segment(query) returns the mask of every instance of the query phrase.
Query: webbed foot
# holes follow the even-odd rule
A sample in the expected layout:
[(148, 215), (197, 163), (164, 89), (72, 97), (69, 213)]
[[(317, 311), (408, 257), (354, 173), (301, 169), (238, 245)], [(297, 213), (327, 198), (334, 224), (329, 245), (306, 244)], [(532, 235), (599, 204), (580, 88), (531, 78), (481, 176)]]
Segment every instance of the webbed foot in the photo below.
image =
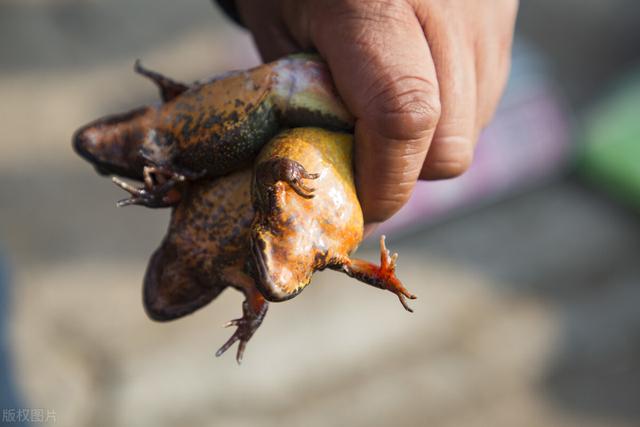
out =
[(413, 310), (408, 304), (406, 298), (414, 300), (418, 297), (409, 292), (395, 276), (395, 271), (398, 253), (391, 255), (385, 244), (385, 237), (383, 234), (380, 239), (380, 268), (379, 266), (378, 274), (383, 281), (386, 289), (396, 294), (404, 308), (409, 312), (413, 312)]
[(380, 237), (380, 266), (371, 263), (363, 260), (355, 259), (345, 259), (332, 268), (345, 272), (347, 275), (372, 286), (390, 291), (397, 295), (404, 308), (410, 312), (414, 310), (408, 305), (407, 298), (412, 300), (418, 298), (405, 288), (395, 274), (396, 263), (398, 256), (397, 252), (391, 255), (385, 244), (385, 235)]
[(239, 365), (242, 361), (243, 356), (247, 343), (261, 324), (266, 314), (268, 307), (268, 303), (261, 296), (257, 296), (251, 303), (246, 299), (243, 303), (243, 314), (242, 318), (232, 320), (226, 323), (224, 327), (229, 327), (233, 326), (238, 327), (234, 333), (216, 353), (216, 357), (220, 356), (224, 353), (237, 341), (239, 341), (236, 358)]

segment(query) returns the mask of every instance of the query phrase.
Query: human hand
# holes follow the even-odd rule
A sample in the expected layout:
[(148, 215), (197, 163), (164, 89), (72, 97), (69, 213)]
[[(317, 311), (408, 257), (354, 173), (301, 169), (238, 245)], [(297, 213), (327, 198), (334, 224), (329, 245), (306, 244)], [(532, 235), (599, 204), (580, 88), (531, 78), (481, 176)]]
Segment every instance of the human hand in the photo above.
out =
[(355, 130), (356, 144), (355, 153), (356, 183), (366, 222), (385, 221), (406, 203), (418, 179), (440, 179), (458, 176), (470, 166), (479, 132), (490, 120), (496, 108), (508, 76), (511, 46), (518, 4), (516, 0), (235, 0), (241, 19), (250, 30), (265, 62), (290, 53), (315, 49), (327, 61), (340, 95), (356, 119)]

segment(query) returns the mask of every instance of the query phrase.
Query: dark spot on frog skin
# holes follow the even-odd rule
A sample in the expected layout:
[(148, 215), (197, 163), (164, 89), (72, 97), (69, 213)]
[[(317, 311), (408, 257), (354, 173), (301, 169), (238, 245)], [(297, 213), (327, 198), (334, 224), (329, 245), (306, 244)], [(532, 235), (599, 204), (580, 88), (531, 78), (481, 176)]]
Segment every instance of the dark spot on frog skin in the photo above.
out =
[[(203, 126), (205, 129), (209, 129), (215, 125), (217, 125), (223, 122), (222, 118), (219, 115), (215, 114), (211, 114), (207, 119), (204, 124)], [(218, 135), (213, 135), (215, 136), (219, 139)]]
[(192, 117), (191, 116), (183, 115), (182, 114), (176, 119), (179, 120), (181, 119), (183, 121), (182, 132), (182, 138), (185, 140), (189, 139), (190, 135), (192, 131), (191, 126), (192, 121)]
[(293, 127), (308, 126), (312, 123), (322, 123), (322, 128), (329, 130), (337, 131), (352, 132), (354, 124), (345, 122), (335, 117), (316, 110), (301, 108), (291, 108), (287, 110), (286, 115), (282, 115), (281, 120), (288, 127)]

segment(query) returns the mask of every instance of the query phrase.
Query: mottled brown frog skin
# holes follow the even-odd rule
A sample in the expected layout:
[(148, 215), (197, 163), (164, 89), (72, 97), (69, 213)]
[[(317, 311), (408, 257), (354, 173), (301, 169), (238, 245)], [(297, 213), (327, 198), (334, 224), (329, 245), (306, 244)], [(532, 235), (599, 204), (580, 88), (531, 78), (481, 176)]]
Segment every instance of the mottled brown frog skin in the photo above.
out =
[(136, 71), (153, 80), (160, 88), (163, 102), (142, 107), (127, 113), (109, 116), (90, 123), (76, 132), (73, 144), (76, 151), (92, 163), (100, 173), (120, 175), (145, 181), (145, 187), (138, 189), (128, 188), (133, 197), (126, 203), (158, 207), (175, 204), (177, 199), (167, 196), (176, 183), (199, 178), (220, 176), (249, 165), (262, 146), (282, 128), (301, 126), (317, 126), (330, 129), (349, 130), (353, 125), (353, 119), (338, 97), (326, 65), (315, 56), (295, 55), (245, 71), (232, 72), (209, 80), (188, 85), (176, 82), (155, 72), (147, 70), (136, 64)]
[[(297, 295), (310, 281), (312, 274), (327, 267), (343, 272), (363, 282), (396, 293), (407, 310), (404, 298), (415, 298), (402, 285), (394, 273), (396, 255), (390, 256), (381, 239), (381, 266), (348, 257), (362, 239), (362, 214), (354, 188), (351, 162), (352, 140), (351, 135), (312, 128), (286, 130), (268, 143), (259, 156), (253, 176), (249, 169), (216, 179), (201, 180), (187, 185), (180, 202), (174, 209), (167, 236), (151, 258), (144, 282), (144, 304), (149, 315), (156, 320), (171, 320), (188, 314), (208, 303), (229, 285), (245, 294), (243, 317), (229, 322), (238, 329), (216, 354), (223, 354), (235, 341), (239, 341), (237, 360), (241, 360), (247, 342), (260, 325), (267, 311), (267, 300), (282, 301)], [(314, 189), (308, 186), (309, 181), (313, 181)], [(306, 169), (318, 171), (312, 175)]]
[(363, 282), (395, 293), (405, 308), (411, 311), (404, 298), (416, 298), (405, 289), (395, 275), (396, 254), (390, 255), (381, 239), (381, 265), (377, 266), (368, 262), (349, 258), (350, 253), (356, 250), (363, 237), (363, 216), (355, 188), (352, 161), (353, 135), (316, 128), (297, 128), (281, 132), (261, 152), (256, 161), (254, 174), (253, 195), (256, 214), (252, 227), (251, 249), (257, 272), (255, 282), (266, 299), (273, 301), (283, 301), (296, 295), (308, 285), (314, 272), (328, 268), (343, 272)]
[(227, 325), (238, 327), (231, 338), (218, 350), (219, 356), (238, 340), (237, 361), (241, 362), (246, 344), (261, 323), (267, 311), (268, 304), (255, 285), (250, 266), (250, 228), (254, 215), (250, 194), (252, 170), (246, 169), (218, 179), (204, 179), (186, 186), (180, 203), (174, 208), (167, 234), (161, 245), (151, 257), (144, 280), (143, 300), (146, 311), (152, 319), (162, 321), (172, 320), (191, 313), (212, 301), (227, 287), (233, 287), (245, 295), (242, 318), (230, 321)]

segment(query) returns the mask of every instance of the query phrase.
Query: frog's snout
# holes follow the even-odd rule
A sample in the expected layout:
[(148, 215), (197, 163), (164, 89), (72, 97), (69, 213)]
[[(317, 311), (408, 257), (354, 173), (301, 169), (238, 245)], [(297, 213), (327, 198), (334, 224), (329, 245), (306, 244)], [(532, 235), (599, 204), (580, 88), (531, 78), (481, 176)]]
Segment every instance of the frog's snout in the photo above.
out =
[(271, 302), (280, 302), (288, 300), (299, 294), (302, 290), (302, 287), (292, 291), (288, 291), (277, 285), (274, 281), (268, 265), (269, 263), (266, 251), (266, 242), (261, 238), (254, 234), (251, 240), (251, 254), (253, 259), (255, 271), (255, 280), (256, 286), (265, 299)]
[(92, 164), (100, 174), (117, 174), (134, 178), (140, 176), (142, 167), (139, 153), (147, 127), (147, 120), (150, 110), (147, 106), (123, 114), (111, 115), (90, 123), (77, 130), (72, 138), (72, 144), (75, 152)]
[(109, 140), (99, 133), (101, 131), (93, 126), (88, 126), (79, 130), (74, 134), (73, 141), (74, 150), (82, 157), (94, 166), (95, 170), (102, 175), (107, 175), (120, 172), (125, 175), (130, 175), (120, 171), (120, 165), (127, 163), (120, 149), (121, 145), (119, 141)]
[(97, 145), (95, 132), (91, 132), (91, 129), (85, 127), (76, 131), (73, 137), (73, 147), (76, 153), (95, 166), (97, 172), (104, 175), (109, 173), (108, 169), (103, 166), (101, 161), (97, 155)]

